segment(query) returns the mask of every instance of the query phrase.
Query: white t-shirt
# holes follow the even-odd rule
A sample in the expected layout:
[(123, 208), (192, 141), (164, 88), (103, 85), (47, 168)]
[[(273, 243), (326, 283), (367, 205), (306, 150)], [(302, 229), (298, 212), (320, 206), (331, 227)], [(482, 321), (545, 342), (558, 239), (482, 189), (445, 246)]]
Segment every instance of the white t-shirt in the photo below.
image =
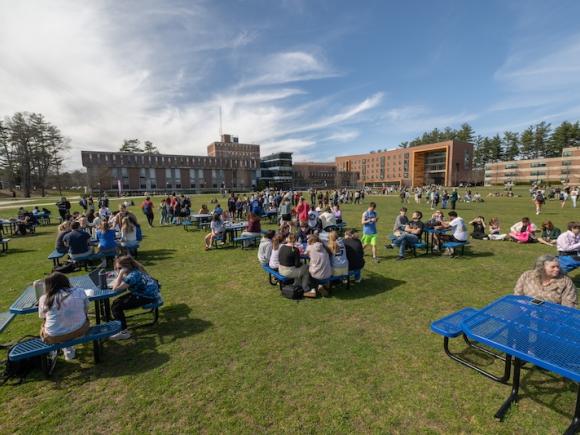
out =
[(449, 224), (453, 231), (453, 236), (456, 240), (461, 241), (466, 241), (468, 238), (468, 236), (465, 224), (463, 218), (459, 217), (455, 217)]
[(44, 311), (44, 303), (46, 299), (46, 295), (42, 295), (39, 299), (39, 317), (45, 319), (44, 329), (47, 335), (54, 337), (64, 335), (79, 329), (86, 322), (87, 318), (86, 312), (88, 307), (88, 299), (83, 289), (77, 288), (72, 288), (67, 290), (61, 290), (54, 300), (52, 306), (48, 311)]
[(269, 261), (269, 267), (273, 269), (278, 269), (280, 265), (279, 262), (279, 249), (272, 249), (271, 255)]

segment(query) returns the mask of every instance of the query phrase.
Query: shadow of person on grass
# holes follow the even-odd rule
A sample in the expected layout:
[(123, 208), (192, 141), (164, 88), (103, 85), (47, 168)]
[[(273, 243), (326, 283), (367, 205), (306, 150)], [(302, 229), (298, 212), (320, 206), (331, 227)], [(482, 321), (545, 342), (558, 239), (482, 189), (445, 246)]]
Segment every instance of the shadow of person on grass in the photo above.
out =
[(174, 249), (155, 249), (153, 250), (145, 250), (139, 252), (139, 259), (138, 257), (139, 262), (146, 266), (155, 265), (159, 261), (173, 258), (173, 254), (177, 251)]
[(367, 271), (363, 269), (362, 274), (362, 279), (361, 283), (354, 283), (351, 281), (350, 289), (345, 285), (343, 284), (332, 289), (332, 297), (335, 297), (339, 299), (356, 299), (373, 296), (393, 289), (398, 286), (407, 283), (403, 281), (390, 278), (372, 271)]

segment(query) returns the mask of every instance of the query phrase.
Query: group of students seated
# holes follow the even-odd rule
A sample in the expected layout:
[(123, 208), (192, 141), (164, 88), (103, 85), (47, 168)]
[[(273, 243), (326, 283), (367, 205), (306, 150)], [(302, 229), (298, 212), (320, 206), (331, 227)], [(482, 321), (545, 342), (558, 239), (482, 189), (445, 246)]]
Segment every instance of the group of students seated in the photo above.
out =
[[(261, 265), (265, 265), (277, 271), (283, 276), (291, 279), (302, 288), (305, 297), (315, 298), (319, 294), (323, 296), (329, 296), (327, 281), (332, 277), (342, 277), (345, 281), (349, 273), (353, 272), (356, 283), (361, 281), (361, 270), (365, 264), (363, 247), (355, 229), (346, 232), (344, 239), (338, 236), (337, 230), (328, 231), (326, 241), (320, 238), (321, 233), (310, 229), (302, 223), (295, 230), (287, 223), (283, 223), (278, 232), (271, 230), (266, 232), (260, 241), (257, 257)], [(307, 263), (303, 261), (309, 259)]]
[[(89, 301), (85, 289), (73, 287), (65, 274), (58, 272), (54, 272), (43, 279), (44, 293), (39, 299), (38, 308), (39, 317), (43, 320), (40, 330), (40, 335), (43, 341), (50, 344), (66, 342), (85, 335), (89, 329), (90, 325), (88, 314)], [(121, 322), (121, 331), (109, 338), (114, 340), (129, 339), (131, 335), (127, 328), (125, 311), (156, 302), (159, 296), (159, 283), (149, 275), (143, 266), (130, 256), (121, 256), (116, 259), (115, 265), (116, 277), (110, 287), (120, 293), (127, 291), (115, 299), (111, 307), (112, 316)], [(62, 349), (66, 360), (75, 359), (75, 347), (67, 347)], [(57, 355), (56, 350), (50, 356), (53, 362)]]
[(70, 218), (59, 225), (55, 246), (56, 251), (62, 254), (68, 253), (73, 261), (88, 257), (94, 253), (90, 241), (95, 239), (97, 246), (97, 251), (104, 254), (115, 253), (119, 248), (129, 255), (132, 250), (139, 245), (139, 237), (140, 228), (136, 216), (127, 209), (126, 205), (121, 204), (118, 211), (111, 214), (106, 213), (91, 216), (75, 212)]

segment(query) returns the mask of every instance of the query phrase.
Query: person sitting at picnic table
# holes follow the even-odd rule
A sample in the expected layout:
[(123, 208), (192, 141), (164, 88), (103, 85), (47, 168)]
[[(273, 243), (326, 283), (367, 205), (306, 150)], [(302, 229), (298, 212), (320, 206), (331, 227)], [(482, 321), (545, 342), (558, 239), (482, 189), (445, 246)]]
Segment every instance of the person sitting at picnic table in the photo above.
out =
[(225, 228), (224, 224), (221, 218), (221, 214), (213, 214), (212, 219), (210, 223), (210, 233), (206, 235), (204, 240), (205, 246), (206, 251), (210, 250), (214, 240), (221, 239), (223, 243)]
[[(52, 344), (65, 342), (85, 335), (89, 329), (88, 310), (88, 299), (83, 289), (72, 287), (66, 275), (59, 272), (53, 272), (44, 279), (44, 294), (40, 296), (38, 303), (38, 310), (39, 316), (43, 321), (40, 331), (40, 336), (45, 343)], [(64, 347), (63, 352), (66, 360), (75, 359), (75, 347)], [(58, 352), (53, 351), (50, 356), (53, 361)]]
[(300, 222), (299, 225), (296, 235), (297, 241), (302, 244), (306, 244), (308, 239), (308, 236), (313, 233), (312, 232), (309, 227), (307, 222)]
[(557, 249), (560, 256), (575, 256), (579, 255), (580, 251), (580, 222), (568, 222), (568, 230), (560, 235), (557, 239)]
[(64, 238), (71, 230), (71, 223), (68, 221), (61, 223), (58, 228), (58, 232), (55, 244), (55, 250), (61, 254), (65, 254), (68, 252), (68, 248), (64, 242)]
[(263, 236), (258, 247), (258, 252), (257, 256), (260, 264), (263, 265), (268, 265), (272, 252), (272, 247), (273, 243), (272, 240), (276, 233), (272, 230), (268, 230)]
[(321, 224), (321, 228), (325, 231), (329, 231), (335, 228), (336, 228), (336, 218), (334, 214), (332, 213), (331, 209), (328, 205), (324, 210), (319, 216), (319, 217)]
[[(435, 233), (434, 236), (438, 248), (441, 249), (441, 242), (454, 242), (465, 243), (468, 239), (467, 229), (465, 224), (463, 218), (459, 217), (456, 211), (452, 210), (447, 214), (451, 220), (448, 222), (443, 222), (439, 228), (444, 229), (450, 229), (452, 233), (450, 234), (439, 234)], [(445, 255), (454, 256), (454, 248), (447, 248)]]
[(399, 253), (396, 260), (400, 261), (405, 259), (405, 252), (407, 248), (413, 246), (420, 241), (424, 230), (424, 224), (421, 220), (422, 216), (422, 212), (416, 210), (412, 215), (412, 220), (408, 224), (404, 226), (400, 234), (400, 236), (393, 240), (393, 246), (399, 246)]
[(68, 248), (70, 256), (72, 260), (77, 260), (90, 255), (93, 253), (92, 249), (89, 243), (91, 236), (86, 232), (80, 230), (80, 223), (74, 220), (71, 224), (71, 231), (63, 237), (63, 241)]
[(473, 231), (471, 234), (472, 239), (482, 240), (487, 238), (485, 231), (486, 225), (485, 220), (483, 216), (478, 216), (468, 223), (473, 226)]
[(409, 219), (406, 215), (408, 210), (406, 207), (401, 207), (399, 211), (399, 213), (395, 220), (393, 227), (393, 233), (395, 236), (399, 236), (401, 231), (403, 231), (404, 227), (409, 223)]
[(330, 256), (332, 271), (332, 276), (346, 276), (348, 273), (348, 269), (349, 267), (344, 242), (342, 238), (339, 238), (337, 231), (333, 231), (329, 233), (327, 246)]
[(201, 208), (199, 209), (198, 214), (210, 214), (210, 212), (206, 204), (202, 204)]
[(505, 240), (507, 236), (507, 234), (502, 234), (501, 231), (500, 222), (498, 218), (496, 217), (492, 217), (489, 223), (489, 234), (486, 239), (493, 240)]
[(560, 265), (557, 257), (550, 255), (544, 255), (537, 258), (534, 269), (524, 272), (518, 280), (514, 288), (514, 294), (519, 295), (524, 295), (574, 308), (577, 306), (577, 290), (572, 280), (561, 272)]
[(322, 296), (327, 297), (329, 293), (325, 286), (320, 282), (329, 279), (332, 275), (332, 267), (329, 252), (316, 234), (311, 234), (308, 238), (308, 244), (305, 253), (310, 259), (308, 266), (308, 272), (311, 278), (310, 282), (312, 287), (309, 291), (305, 290), (304, 297), (316, 298), (317, 294), (317, 290)]
[(138, 245), (137, 234), (136, 228), (130, 217), (127, 216), (122, 219), (120, 228), (121, 242), (120, 241), (121, 246), (129, 251), (134, 248)]
[(272, 248), (270, 257), (268, 265), (271, 269), (278, 270), (279, 268), (279, 250), (283, 243), (286, 238), (279, 234), (275, 234), (275, 235), (272, 239)]
[[(310, 277), (307, 265), (302, 264), (299, 250), (295, 245), (296, 239), (294, 234), (290, 233), (287, 237), (285, 243), (280, 246), (278, 254), (279, 268), (278, 268), (281, 275), (288, 278), (294, 279), (295, 283), (301, 286), (305, 295), (310, 291)], [(308, 297), (312, 297), (311, 293)], [(316, 296), (316, 291), (313, 295)], [(273, 250), (272, 257), (274, 254)]]
[(131, 256), (122, 256), (117, 259), (115, 263), (115, 269), (117, 276), (111, 285), (112, 289), (119, 292), (127, 289), (129, 293), (119, 297), (112, 303), (111, 310), (113, 317), (121, 322), (121, 331), (109, 338), (113, 340), (119, 340), (131, 338), (131, 333), (128, 331), (125, 314), (125, 310), (136, 308), (156, 302), (159, 296), (159, 283), (147, 273), (144, 267)]
[(358, 238), (356, 229), (351, 229), (345, 232), (345, 237), (343, 241), (348, 262), (348, 267), (349, 271), (355, 271), (354, 279), (358, 284), (361, 280), (361, 275), (360, 271), (364, 268), (365, 263), (364, 256), (364, 251), (362, 243)]
[(442, 212), (439, 210), (435, 210), (432, 214), (431, 219), (428, 220), (425, 224), (426, 227), (433, 228), (441, 226), (442, 222), (444, 221), (444, 217)]
[(307, 221), (309, 229), (312, 232), (318, 232), (322, 230), (322, 223), (317, 214), (314, 210), (310, 210)]
[[(246, 228), (241, 234), (242, 237), (250, 236), (251, 237), (258, 237), (262, 235), (261, 228), (261, 217), (251, 212), (248, 212), (248, 220)], [(251, 242), (247, 241), (243, 241), (244, 247), (249, 246)]]
[(99, 211), (99, 215), (103, 220), (108, 219), (111, 214), (111, 213), (108, 207), (107, 208), (104, 204), (100, 207)]
[(222, 216), (222, 215), (224, 212), (224, 211), (221, 207), (219, 203), (216, 203), (216, 204), (213, 211), (212, 212), (213, 215)]
[(510, 232), (509, 234), (512, 240), (518, 243), (531, 243), (535, 242), (535, 238), (536, 226), (530, 221), (528, 217), (523, 217), (521, 221), (517, 222), (510, 228)]
[(561, 230), (553, 225), (553, 223), (549, 220), (547, 220), (542, 223), (541, 228), (541, 233), (537, 240), (540, 243), (552, 247), (556, 246), (557, 240), (561, 233)]
[(96, 232), (96, 238), (98, 245), (99, 252), (104, 253), (110, 253), (115, 251), (117, 247), (116, 238), (116, 234), (114, 230), (110, 228), (108, 222), (103, 222), (100, 227)]

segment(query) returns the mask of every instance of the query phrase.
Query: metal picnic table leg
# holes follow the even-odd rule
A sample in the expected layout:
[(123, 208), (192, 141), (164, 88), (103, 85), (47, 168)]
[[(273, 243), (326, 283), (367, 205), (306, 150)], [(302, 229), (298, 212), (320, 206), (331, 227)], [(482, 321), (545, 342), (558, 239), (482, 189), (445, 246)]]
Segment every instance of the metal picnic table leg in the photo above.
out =
[(580, 384), (578, 384), (577, 389), (578, 390), (577, 395), (575, 410), (575, 412), (571, 423), (564, 433), (564, 435), (572, 435), (580, 431)]
[(505, 415), (510, 408), (513, 402), (517, 403), (519, 398), (520, 375), (520, 371), (522, 363), (518, 358), (514, 358), (514, 372), (513, 379), (512, 390), (509, 396), (496, 413), (494, 417), (503, 422)]

